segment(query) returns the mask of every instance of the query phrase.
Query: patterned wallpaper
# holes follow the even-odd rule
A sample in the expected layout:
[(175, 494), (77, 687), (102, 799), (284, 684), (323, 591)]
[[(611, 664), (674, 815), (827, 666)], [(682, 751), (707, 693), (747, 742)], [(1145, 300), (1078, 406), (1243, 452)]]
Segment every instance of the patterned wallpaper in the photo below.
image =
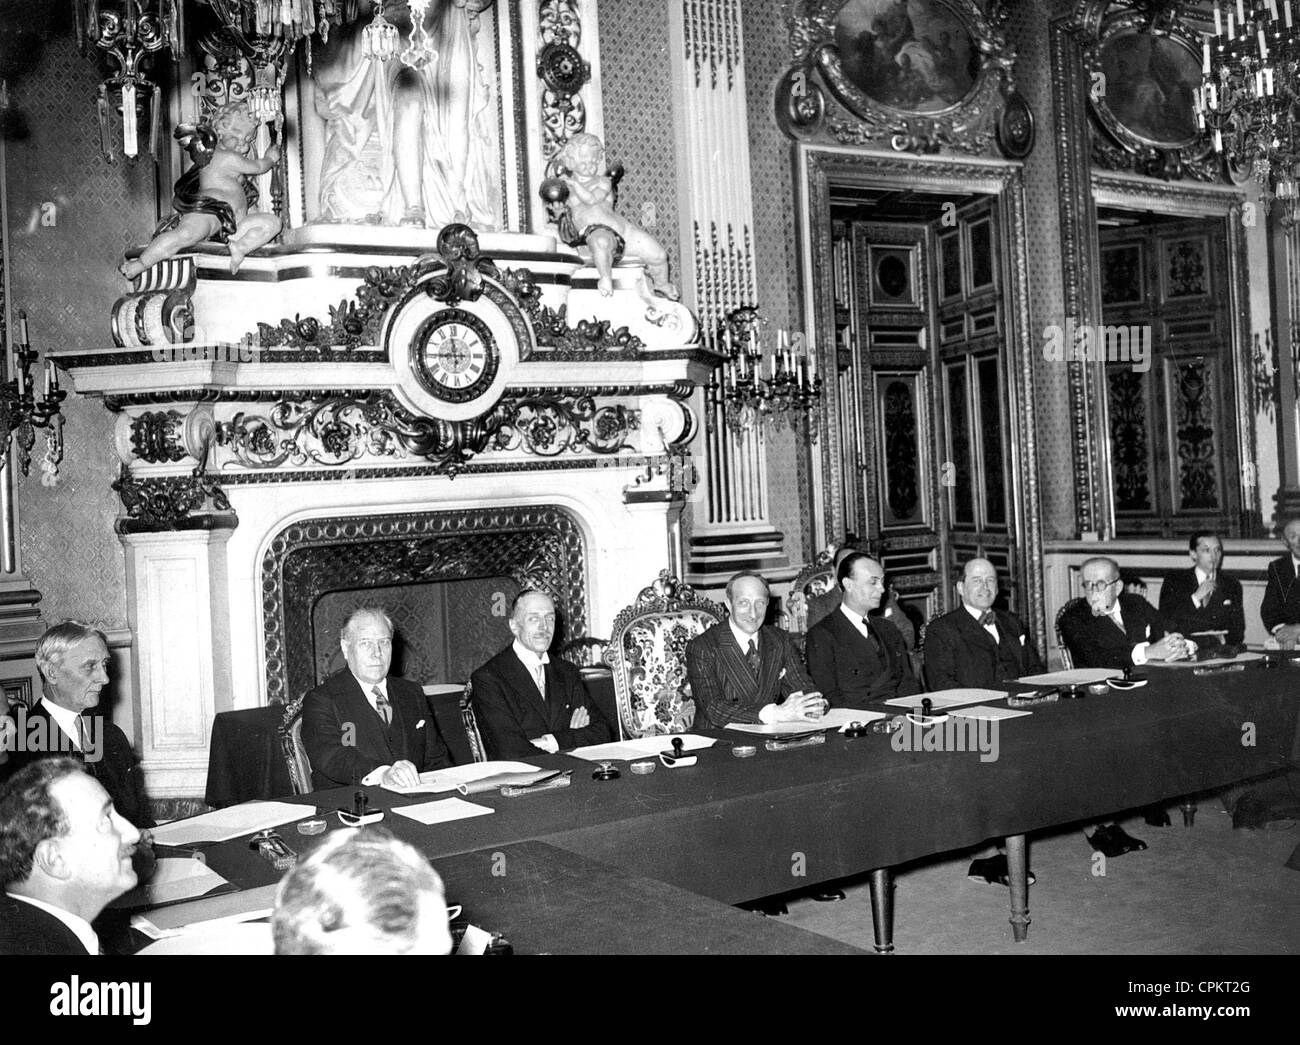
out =
[[(99, 76), (95, 64), (79, 54), (70, 39), (51, 43), (41, 68), (12, 88), (14, 104), (28, 116), (29, 138), (6, 143), (7, 208), (10, 233), (12, 307), (27, 310), (32, 341), (38, 349), (110, 347), (109, 308), (127, 285), (115, 269), (126, 246), (145, 238), (155, 222), (156, 204), (152, 163), (110, 165), (100, 156), (94, 99)], [(30, 476), (19, 483), (23, 568), (44, 597), (40, 609), (47, 621), (74, 616), (114, 628), (126, 627), (124, 557), (113, 528), (118, 502), (109, 484), (117, 476), (117, 459), (112, 445), (113, 419), (99, 401), (72, 395), (64, 402), (66, 450), (57, 487), (42, 487), (35, 463)], [(42, 224), (42, 213), (53, 216), (53, 225)]]

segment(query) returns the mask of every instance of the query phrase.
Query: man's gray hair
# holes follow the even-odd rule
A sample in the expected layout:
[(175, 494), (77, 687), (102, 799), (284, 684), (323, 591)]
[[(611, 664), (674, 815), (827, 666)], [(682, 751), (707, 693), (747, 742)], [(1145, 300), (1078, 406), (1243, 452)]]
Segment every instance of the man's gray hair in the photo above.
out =
[(428, 862), (413, 846), (397, 839), (381, 827), (336, 830), (284, 877), (276, 893), (272, 924), (276, 954), (346, 953), (361, 938), (389, 953), (407, 953), (420, 939), (422, 917), (445, 917), (444, 883)]
[(358, 607), (348, 616), (343, 625), (340, 632), (340, 639), (344, 641), (350, 641), (357, 622), (362, 617), (375, 617), (384, 621), (391, 635), (395, 630), (392, 619), (386, 610), (381, 607)]
[(43, 678), (49, 680), (53, 671), (58, 667), (67, 651), (87, 638), (92, 636), (97, 637), (108, 648), (108, 642), (104, 633), (96, 628), (75, 620), (66, 620), (46, 630), (38, 641), (34, 656), (39, 670)]

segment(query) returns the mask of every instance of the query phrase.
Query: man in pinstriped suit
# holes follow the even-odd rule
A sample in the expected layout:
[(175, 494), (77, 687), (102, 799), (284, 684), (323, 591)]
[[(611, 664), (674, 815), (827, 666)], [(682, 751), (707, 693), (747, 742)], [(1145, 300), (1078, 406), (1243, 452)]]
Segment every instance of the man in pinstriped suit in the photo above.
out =
[(827, 705), (813, 685), (788, 634), (777, 628), (763, 625), (769, 599), (768, 583), (760, 574), (744, 570), (731, 578), (727, 585), (725, 598), (730, 619), (715, 625), (689, 643), (687, 650), (688, 675), (697, 709), (696, 721), (721, 729), (730, 723), (769, 723), (820, 718)]

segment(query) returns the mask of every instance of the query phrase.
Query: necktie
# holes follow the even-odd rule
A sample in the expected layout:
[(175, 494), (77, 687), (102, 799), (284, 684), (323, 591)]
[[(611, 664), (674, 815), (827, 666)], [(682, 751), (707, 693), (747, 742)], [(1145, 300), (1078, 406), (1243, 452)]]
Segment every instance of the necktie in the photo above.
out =
[(545, 669), (543, 663), (539, 662), (534, 665), (533, 672), (534, 680), (540, 694), (544, 700), (546, 695), (545, 682)]
[(884, 658), (885, 654), (884, 647), (869, 618), (863, 617), (863, 623), (866, 628), (874, 650), (878, 657)]
[(994, 613), (990, 610), (985, 610), (979, 619), (978, 623), (983, 627), (987, 627), (996, 626), (996, 619)]
[(746, 659), (750, 669), (756, 677), (759, 673), (760, 665), (760, 661), (756, 639), (751, 638), (749, 642)]
[(391, 725), (391, 708), (389, 702), (380, 686), (377, 685), (372, 688), (372, 694), (374, 695), (376, 703), (376, 710), (386, 726)]
[(77, 741), (80, 749), (83, 754), (89, 752), (91, 746), (88, 725), (83, 715), (78, 714), (76, 717), (77, 733)]

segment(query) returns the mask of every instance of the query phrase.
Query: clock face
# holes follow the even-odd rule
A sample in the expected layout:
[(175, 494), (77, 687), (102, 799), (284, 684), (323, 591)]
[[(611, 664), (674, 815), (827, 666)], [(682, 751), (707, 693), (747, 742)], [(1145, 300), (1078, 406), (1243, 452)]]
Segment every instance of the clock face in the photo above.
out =
[(430, 393), (447, 402), (464, 403), (477, 398), (490, 386), (499, 368), (500, 353), (490, 329), (478, 316), (459, 308), (445, 308), (424, 320), (417, 331), (413, 345), (414, 370), (421, 383)]

